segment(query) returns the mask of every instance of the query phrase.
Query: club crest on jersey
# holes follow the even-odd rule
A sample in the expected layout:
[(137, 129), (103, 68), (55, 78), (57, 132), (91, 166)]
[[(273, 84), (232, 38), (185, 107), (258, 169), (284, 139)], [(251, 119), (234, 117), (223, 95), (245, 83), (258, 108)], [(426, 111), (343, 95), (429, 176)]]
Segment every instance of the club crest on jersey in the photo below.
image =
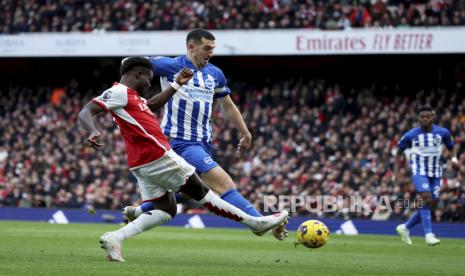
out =
[(214, 86), (214, 82), (211, 78), (207, 78), (205, 81), (205, 87), (209, 89), (212, 89)]
[(102, 96), (102, 100), (105, 102), (111, 98), (112, 94), (112, 92), (110, 91), (106, 91)]
[(422, 186), (423, 189), (428, 189), (429, 188), (429, 184), (427, 183), (423, 183)]
[(212, 164), (213, 162), (212, 158), (209, 156), (206, 157), (202, 160), (207, 164)]

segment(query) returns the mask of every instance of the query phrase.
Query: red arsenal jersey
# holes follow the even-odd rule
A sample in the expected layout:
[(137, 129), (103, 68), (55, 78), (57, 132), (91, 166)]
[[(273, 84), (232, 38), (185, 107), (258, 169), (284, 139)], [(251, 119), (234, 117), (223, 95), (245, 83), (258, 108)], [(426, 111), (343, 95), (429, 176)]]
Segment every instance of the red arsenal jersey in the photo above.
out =
[(115, 83), (112, 87), (102, 93), (102, 95), (93, 99), (93, 101), (105, 109), (110, 111), (119, 128), (125, 142), (128, 164), (129, 168), (133, 169), (154, 161), (162, 157), (171, 147), (162, 132), (158, 121), (150, 110), (146, 104), (147, 100), (139, 96), (137, 92), (119, 83)]

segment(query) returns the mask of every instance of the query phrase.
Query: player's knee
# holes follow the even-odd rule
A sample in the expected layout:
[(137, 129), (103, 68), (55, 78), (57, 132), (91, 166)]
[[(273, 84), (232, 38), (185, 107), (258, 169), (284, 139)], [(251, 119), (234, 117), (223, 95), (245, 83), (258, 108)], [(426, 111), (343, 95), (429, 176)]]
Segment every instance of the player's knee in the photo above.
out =
[(232, 189), (236, 189), (236, 186), (232, 179), (221, 167), (218, 166), (205, 173), (202, 173), (201, 177), (205, 184), (216, 193), (218, 194), (222, 194)]
[(182, 186), (179, 192), (186, 194), (195, 200), (198, 201), (204, 198), (206, 194), (207, 194), (209, 190), (208, 188), (199, 177), (197, 174), (193, 174), (192, 176), (187, 179), (186, 184)]
[(176, 216), (177, 212), (177, 207), (176, 206), (173, 208), (169, 210), (171, 211), (167, 214), (170, 214), (172, 218), (172, 219)]
[(175, 217), (177, 213), (177, 209), (176, 205), (172, 205), (168, 206), (162, 209), (159, 209), (167, 213), (173, 218)]
[(439, 201), (438, 199), (432, 199), (431, 207), (432, 209), (436, 209), (437, 206)]
[(154, 209), (157, 209), (163, 211), (167, 213), (173, 218), (176, 216), (177, 211), (177, 207), (175, 198), (174, 193), (170, 192), (164, 195), (161, 199), (152, 201), (153, 205), (154, 205)]
[(421, 198), (423, 202), (422, 201), (423, 205), (423, 206), (430, 207), (432, 206), (433, 202), (433, 200), (431, 194), (426, 193), (422, 193), (421, 196)]
[(222, 194), (228, 191), (233, 189), (237, 189), (235, 183), (231, 180), (229, 180), (227, 181), (217, 185), (214, 189), (215, 192), (219, 194)]

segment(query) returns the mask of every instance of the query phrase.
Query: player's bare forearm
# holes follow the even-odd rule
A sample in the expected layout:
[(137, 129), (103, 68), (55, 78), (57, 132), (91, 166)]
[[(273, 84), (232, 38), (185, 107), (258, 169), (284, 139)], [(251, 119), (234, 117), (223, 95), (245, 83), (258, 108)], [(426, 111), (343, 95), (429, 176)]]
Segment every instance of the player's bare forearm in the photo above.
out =
[(101, 133), (96, 127), (93, 117), (98, 114), (104, 112), (105, 110), (97, 104), (93, 102), (89, 102), (80, 112), (78, 117), (79, 121), (82, 125), (90, 134), (87, 140), (89, 146), (98, 151), (104, 146), (100, 142)]
[(81, 124), (89, 133), (91, 133), (99, 130), (95, 127), (95, 123), (93, 117), (94, 116), (100, 113), (104, 112), (104, 109), (102, 108), (97, 104), (93, 102), (89, 102), (80, 112), (78, 117)]
[(458, 158), (458, 152), (459, 148), (456, 146), (455, 145), (452, 151), (452, 158)]
[(224, 111), (226, 117), (241, 134), (243, 136), (247, 136), (251, 138), (251, 134), (246, 125), (244, 121), (240, 112), (230, 97), (231, 96), (227, 96), (219, 100)]
[(397, 181), (399, 176), (400, 164), (401, 159), (403, 152), (403, 151), (399, 149), (396, 153), (395, 155), (394, 168), (394, 180)]
[(191, 69), (184, 67), (179, 71), (175, 80), (171, 85), (160, 93), (152, 97), (147, 101), (147, 105), (152, 111), (156, 111), (165, 105), (168, 101), (177, 91), (180, 87), (188, 83), (193, 76), (193, 73)]
[(169, 99), (178, 91), (171, 86), (147, 100), (147, 105), (152, 111), (156, 111), (164, 106), (169, 100)]
[(452, 159), (451, 157), (452, 164), (455, 169), (459, 169), (458, 156), (458, 149), (460, 149), (456, 146), (453, 146), (455, 147), (451, 150), (452, 154)]
[(232, 100), (229, 95), (225, 97), (220, 99), (220, 102), (223, 109), (226, 117), (233, 125), (240, 132), (241, 136), (240, 140), (237, 146), (237, 151), (236, 151), (238, 155), (242, 154), (243, 152), (251, 147), (252, 136), (245, 123), (238, 109)]

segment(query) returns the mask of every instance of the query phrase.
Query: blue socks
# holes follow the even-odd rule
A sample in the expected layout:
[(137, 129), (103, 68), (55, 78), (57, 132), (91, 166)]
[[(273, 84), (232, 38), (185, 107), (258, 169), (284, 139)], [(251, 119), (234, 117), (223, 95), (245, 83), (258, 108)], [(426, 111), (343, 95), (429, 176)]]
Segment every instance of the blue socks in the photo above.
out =
[(244, 198), (237, 190), (238, 189), (232, 189), (228, 191), (221, 195), (221, 198), (225, 201), (236, 207), (249, 215), (254, 217), (258, 217), (262, 216), (254, 207), (251, 203)]
[[(140, 206), (144, 214), (146, 212), (154, 209), (154, 206), (152, 202), (145, 202)], [(175, 195), (176, 201), (177, 203), (181, 203), (183, 199), (182, 198), (180, 193), (176, 192)]]
[(421, 221), (423, 226), (424, 234), (432, 233), (431, 211), (431, 210), (429, 206), (424, 206), (418, 210), (409, 218), (405, 224), (406, 228), (409, 229), (416, 225), (417, 224)]
[(416, 225), (417, 224), (421, 221), (421, 217), (420, 212), (418, 209), (407, 221), (405, 224), (406, 228), (409, 229)]
[(154, 209), (154, 206), (152, 202), (146, 202), (144, 203), (140, 206), (143, 212), (144, 213), (150, 211)]
[[(246, 200), (236, 189), (232, 189), (222, 194), (221, 198), (225, 201), (236, 207), (249, 215), (254, 217), (258, 217), (262, 216), (254, 207), (251, 203)], [(153, 210), (154, 206), (152, 202), (146, 202), (140, 206), (144, 213), (148, 211)], [(175, 193), (177, 203), (179, 203), (182, 199), (179, 193)]]
[(180, 193), (179, 192), (175, 192), (175, 195), (176, 203), (181, 203), (183, 199)]
[(425, 236), (427, 234), (432, 233), (431, 213), (431, 208), (430, 210), (429, 206), (423, 206), (420, 210), (421, 219), (424, 232)]

